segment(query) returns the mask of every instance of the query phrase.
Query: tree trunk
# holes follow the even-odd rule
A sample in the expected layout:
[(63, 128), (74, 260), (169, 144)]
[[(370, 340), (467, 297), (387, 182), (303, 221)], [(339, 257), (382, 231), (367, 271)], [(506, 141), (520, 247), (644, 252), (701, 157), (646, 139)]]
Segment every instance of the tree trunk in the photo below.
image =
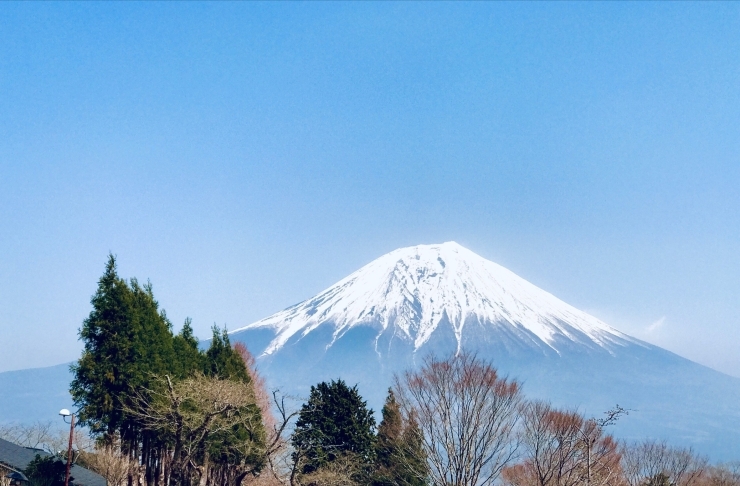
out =
[(209, 467), (209, 455), (210, 454), (206, 453), (204, 459), (203, 466), (198, 468), (201, 474), (198, 486), (207, 486), (208, 481)]

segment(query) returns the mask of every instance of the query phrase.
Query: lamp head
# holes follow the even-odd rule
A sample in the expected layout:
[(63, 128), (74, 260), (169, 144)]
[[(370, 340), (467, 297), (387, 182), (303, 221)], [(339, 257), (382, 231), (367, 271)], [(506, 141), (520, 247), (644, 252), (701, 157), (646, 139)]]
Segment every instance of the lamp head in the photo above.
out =
[(71, 412), (67, 409), (62, 409), (61, 411), (60, 409), (59, 415), (63, 417), (67, 417), (71, 415)]

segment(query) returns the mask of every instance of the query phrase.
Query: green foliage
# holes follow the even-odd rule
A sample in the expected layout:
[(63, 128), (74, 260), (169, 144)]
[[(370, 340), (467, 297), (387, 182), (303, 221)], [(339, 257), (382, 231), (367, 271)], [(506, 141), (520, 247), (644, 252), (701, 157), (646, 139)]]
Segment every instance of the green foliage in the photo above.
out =
[[(168, 374), (181, 377), (191, 365), (190, 360), (200, 364), (196, 357), (197, 343), (190, 327), (178, 345), (180, 354), (176, 353), (171, 324), (154, 297), (151, 284), (140, 285), (135, 278), (129, 284), (117, 275), (116, 262), (114, 255), (109, 255), (105, 271), (91, 300), (93, 309), (80, 330), (80, 338), (84, 344), (82, 356), (72, 368), (74, 377), (71, 386), (71, 393), (79, 412), (79, 424), (89, 426), (94, 432), (111, 434), (121, 430), (124, 441), (136, 434), (137, 426), (123, 411), (130, 404), (129, 397), (133, 390), (141, 391), (153, 387), (153, 377)], [(192, 350), (192, 342), (196, 341), (195, 354)], [(185, 359), (185, 363), (178, 362), (181, 357)]]
[[(213, 463), (223, 465), (233, 465), (246, 464), (251, 465), (251, 470), (258, 473), (265, 465), (264, 451), (266, 439), (266, 433), (262, 421), (261, 412), (255, 404), (240, 409), (237, 413), (242, 419), (241, 423), (235, 425), (226, 430), (222, 430), (211, 435), (208, 451), (209, 456)], [(251, 423), (257, 425), (251, 428), (246, 425)]]
[(249, 373), (244, 362), (240, 356), (231, 346), (227, 331), (224, 327), (223, 332), (215, 324), (212, 329), (213, 335), (210, 346), (206, 353), (205, 367), (204, 371), (207, 376), (215, 376), (224, 379), (235, 379), (242, 380), (246, 382), (250, 381)]
[[(208, 453), (215, 464), (230, 465), (242, 463), (252, 464), (256, 472), (262, 468), (262, 457), (258, 452), (264, 447), (265, 435), (261, 411), (257, 405), (253, 404), (238, 411), (243, 420), (240, 424), (235, 425), (227, 430), (222, 430), (211, 437)], [(217, 379), (223, 379), (239, 381), (250, 385), (250, 390), (253, 384), (245, 363), (241, 356), (231, 346), (226, 328), (220, 330), (215, 324), (212, 329), (213, 335), (210, 345), (203, 359), (205, 375)], [(261, 424), (255, 428), (245, 427), (246, 423)]]
[(385, 404), (382, 410), (382, 419), (378, 429), (377, 445), (376, 447), (378, 464), (387, 467), (391, 466), (394, 453), (397, 448), (400, 441), (403, 430), (402, 415), (398, 404), (395, 399), (393, 391), (389, 389)]
[(373, 417), (372, 410), (368, 409), (355, 387), (349, 388), (343, 380), (329, 382), (323, 382), (311, 388), (309, 400), (300, 410), (292, 440), (295, 449), (294, 460), (300, 461), (302, 473), (306, 474), (314, 472), (348, 452), (359, 460), (361, 466), (370, 466), (374, 461), (375, 438), (374, 433), (375, 421)]
[(400, 457), (402, 458), (403, 470), (399, 475), (399, 485), (421, 486), (429, 483), (429, 472), (426, 455), (423, 446), (423, 433), (414, 415), (411, 415), (406, 421), (403, 433), (401, 439)]
[(387, 398), (382, 411), (382, 419), (378, 429), (378, 434), (376, 446), (376, 471), (373, 477), (373, 486), (423, 486), (426, 468), (422, 447), (420, 431), (416, 422), (413, 417), (405, 423), (399, 405), (396, 401), (393, 391), (389, 389)]
[(37, 453), (35, 458), (30, 462), (24, 471), (30, 482), (31, 486), (63, 486), (65, 482), (66, 470), (66, 464), (54, 456), (41, 456)]
[(123, 424), (123, 401), (130, 390), (130, 386), (138, 384), (135, 360), (137, 353), (134, 347), (136, 329), (132, 318), (133, 312), (132, 293), (126, 282), (117, 275), (115, 256), (109, 255), (105, 271), (98, 284), (98, 288), (91, 300), (93, 309), (80, 330), (80, 338), (84, 343), (84, 349), (79, 362), (71, 367), (74, 377), (70, 390), (75, 403), (79, 408), (79, 424), (88, 426), (95, 432), (111, 432), (119, 429)]
[(164, 311), (160, 311), (158, 303), (154, 298), (151, 285), (148, 281), (142, 288), (134, 277), (130, 285), (132, 304), (131, 308), (134, 331), (133, 354), (135, 362), (136, 378), (138, 382), (145, 386), (150, 386), (152, 375), (161, 375), (172, 372), (174, 357), (172, 327)]
[(175, 357), (175, 364), (173, 372), (174, 376), (181, 379), (191, 376), (196, 372), (202, 370), (205, 366), (203, 353), (199, 350), (199, 341), (194, 335), (191, 325), (191, 319), (187, 318), (180, 333), (173, 338), (173, 349)]
[[(134, 278), (128, 282), (118, 276), (115, 256), (109, 255), (105, 270), (91, 299), (92, 310), (79, 331), (84, 347), (80, 360), (72, 366), (73, 378), (70, 388), (78, 413), (78, 423), (105, 437), (120, 437), (121, 451), (138, 458), (145, 469), (147, 481), (160, 474), (172, 449), (173, 435), (160, 427), (153, 427), (144, 416), (136, 413), (137, 405), (156, 402), (166, 391), (167, 377), (176, 384), (203, 375), (217, 381), (224, 380), (240, 382), (248, 392), (242, 396), (254, 402), (251, 378), (240, 355), (232, 349), (227, 332), (214, 326), (212, 343), (206, 352), (201, 351), (188, 318), (178, 335), (173, 335), (172, 325), (154, 297), (151, 284), (142, 285)], [(231, 412), (240, 418), (229, 428), (219, 430), (202, 442), (202, 450), (194, 451), (194, 460), (231, 468), (231, 470), (258, 471), (262, 464), (265, 436), (260, 408), (247, 402)]]
[(669, 476), (663, 473), (659, 473), (644, 481), (643, 486), (675, 486), (670, 480)]

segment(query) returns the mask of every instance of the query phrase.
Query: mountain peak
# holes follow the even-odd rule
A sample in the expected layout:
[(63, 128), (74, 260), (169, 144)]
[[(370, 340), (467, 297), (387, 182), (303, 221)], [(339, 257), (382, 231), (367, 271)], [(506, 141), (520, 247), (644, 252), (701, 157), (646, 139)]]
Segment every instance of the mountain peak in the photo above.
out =
[(494, 332), (504, 331), (531, 346), (551, 348), (559, 354), (564, 343), (599, 347), (608, 351), (627, 342), (637, 342), (595, 318), (567, 304), (501, 266), (482, 257), (453, 241), (440, 244), (420, 245), (398, 249), (381, 256), (312, 298), (234, 332), (247, 329), (270, 328), (275, 332), (275, 336), (263, 353), (267, 355), (275, 353), (291, 338), (301, 338), (320, 326), (330, 326), (332, 330), (332, 344), (351, 328), (358, 326), (369, 326), (377, 329), (378, 336), (392, 327), (395, 337), (412, 344), (414, 352), (424, 346), (440, 325), (451, 327), (460, 350), (465, 327), (476, 324)]

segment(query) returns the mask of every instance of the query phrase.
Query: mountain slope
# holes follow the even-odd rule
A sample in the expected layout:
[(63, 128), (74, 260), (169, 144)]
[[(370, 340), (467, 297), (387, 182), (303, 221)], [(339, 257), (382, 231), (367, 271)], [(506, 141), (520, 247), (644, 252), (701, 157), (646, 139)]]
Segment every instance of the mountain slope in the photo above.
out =
[(585, 313), (563, 302), (504, 268), (475, 254), (454, 242), (438, 245), (419, 246), (396, 250), (377, 259), (311, 299), (234, 332), (264, 328), (272, 329), (276, 335), (264, 351), (266, 355), (275, 353), (297, 334), (304, 336), (328, 321), (335, 327), (331, 337), (336, 340), (353, 327), (365, 325), (376, 326), (381, 333), (392, 327), (396, 337), (411, 344), (415, 352), (423, 347), (443, 320), (450, 325), (459, 349), (465, 324), (473, 320), (494, 326), (504, 326), (519, 339), (533, 346), (548, 348), (560, 354), (562, 341), (610, 351), (616, 347), (639, 342)]
[(617, 404), (634, 410), (614, 431), (624, 438), (658, 437), (689, 445), (720, 459), (740, 458), (740, 416), (734, 404), (740, 399), (740, 380), (722, 374), (627, 335), (569, 305), (504, 268), (481, 257), (453, 242), (438, 245), (423, 245), (396, 250), (377, 259), (312, 298), (231, 333), (233, 341), (243, 341), (255, 355), (269, 382), (291, 394), (306, 395), (312, 383), (339, 377), (358, 385), (372, 406), (379, 408), (394, 374), (417, 365), (427, 353), (450, 355), (468, 349), (493, 362), (500, 370), (524, 382), (527, 396), (549, 399), (562, 406), (576, 407), (595, 416)]
[(73, 409), (73, 403), (69, 391), (69, 384), (72, 378), (69, 363), (49, 367), (0, 372), (0, 424), (13, 422), (58, 421), (58, 411), (63, 408)]

